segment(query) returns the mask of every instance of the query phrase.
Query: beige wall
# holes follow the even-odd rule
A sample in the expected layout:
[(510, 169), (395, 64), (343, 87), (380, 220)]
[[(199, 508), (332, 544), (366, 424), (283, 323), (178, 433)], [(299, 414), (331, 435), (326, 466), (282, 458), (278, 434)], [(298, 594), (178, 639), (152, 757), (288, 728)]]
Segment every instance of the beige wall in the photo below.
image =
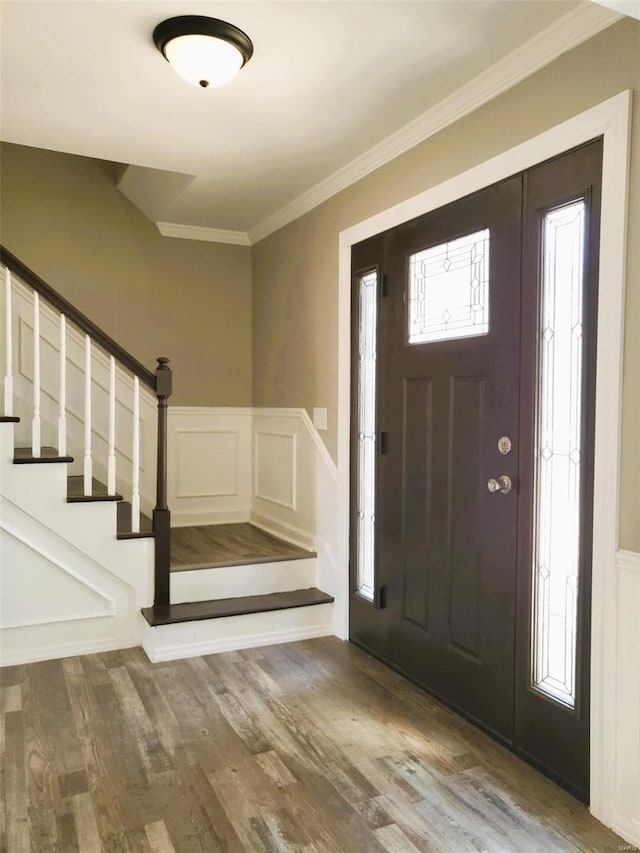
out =
[(154, 226), (114, 185), (119, 167), (107, 162), (5, 143), (0, 150), (0, 235), (1, 243), (143, 363), (153, 370), (157, 355), (168, 355), (174, 369), (174, 405), (240, 406), (251, 405), (251, 252), (249, 248), (162, 237)]
[[(337, 325), (338, 233), (376, 213), (437, 184), (626, 89), (640, 90), (640, 23), (627, 18), (567, 54), (517, 86), (370, 175), (256, 245), (253, 254), (253, 360), (254, 406), (329, 406), (329, 431), (323, 434), (330, 452), (336, 458), (337, 430)], [(640, 260), (640, 110), (636, 94), (633, 133), (623, 401), (621, 548), (640, 550)]]

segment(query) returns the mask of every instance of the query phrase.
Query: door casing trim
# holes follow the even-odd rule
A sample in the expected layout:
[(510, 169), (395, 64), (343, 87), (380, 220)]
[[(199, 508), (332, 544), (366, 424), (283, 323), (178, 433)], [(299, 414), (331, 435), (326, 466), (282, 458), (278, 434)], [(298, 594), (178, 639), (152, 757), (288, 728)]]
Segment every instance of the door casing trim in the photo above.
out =
[(343, 566), (336, 624), (341, 637), (349, 638), (349, 500), (350, 412), (351, 246), (361, 241), (463, 197), (560, 154), (594, 138), (604, 137), (597, 328), (598, 347), (596, 370), (596, 418), (594, 460), (594, 516), (592, 586), (590, 812), (602, 822), (611, 826), (615, 813), (616, 747), (616, 648), (617, 582), (616, 559), (618, 540), (622, 362), (632, 92), (627, 90), (472, 168), (348, 228), (339, 234), (338, 355), (338, 490), (339, 547), (337, 565)]

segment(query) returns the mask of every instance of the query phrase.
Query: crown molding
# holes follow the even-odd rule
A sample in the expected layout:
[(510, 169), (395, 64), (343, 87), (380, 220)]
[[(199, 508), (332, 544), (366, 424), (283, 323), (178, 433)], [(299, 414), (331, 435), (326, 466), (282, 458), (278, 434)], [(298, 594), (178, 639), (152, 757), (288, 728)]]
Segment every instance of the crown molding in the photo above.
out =
[(305, 214), (339, 192), (514, 86), (565, 53), (618, 21), (623, 16), (617, 12), (591, 2), (584, 2), (443, 100), (353, 160), (277, 211), (248, 230), (248, 238), (252, 245)]
[(217, 229), (208, 227), (187, 225), (176, 223), (160, 222), (156, 222), (157, 227), (162, 236), (175, 238), (195, 240), (235, 245), (248, 246), (252, 245), (247, 232)]
[(614, 10), (624, 15), (640, 20), (640, 0), (594, 0), (596, 3)]

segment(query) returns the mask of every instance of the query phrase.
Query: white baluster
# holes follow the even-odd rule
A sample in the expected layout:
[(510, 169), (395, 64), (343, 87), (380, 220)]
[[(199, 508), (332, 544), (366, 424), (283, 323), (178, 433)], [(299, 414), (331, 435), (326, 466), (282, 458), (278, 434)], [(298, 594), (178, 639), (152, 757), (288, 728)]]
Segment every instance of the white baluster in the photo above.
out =
[(64, 314), (60, 314), (60, 321), (59, 360), (59, 406), (58, 429), (58, 456), (66, 456), (66, 319)]
[(92, 433), (91, 376), (91, 339), (89, 335), (85, 335), (85, 378), (84, 401), (84, 460), (83, 477), (84, 495), (89, 497), (92, 493), (92, 456), (91, 449)]
[(5, 355), (4, 401), (4, 414), (9, 417), (13, 415), (13, 383), (12, 360), (12, 296), (11, 273), (7, 267), (5, 270), (5, 291), (6, 295), (5, 304), (5, 344), (6, 348)]
[(115, 495), (116, 489), (116, 455), (115, 451), (116, 433), (116, 371), (115, 358), (111, 355), (110, 360), (109, 391), (109, 418), (108, 441), (108, 463), (107, 467), (108, 483), (108, 495)]
[(33, 316), (33, 407), (32, 430), (32, 456), (38, 459), (41, 455), (41, 430), (40, 407), (40, 323), (39, 294), (34, 291)]
[(131, 531), (137, 534), (140, 530), (140, 491), (139, 480), (140, 458), (139, 403), (139, 380), (137, 376), (134, 376), (133, 385), (133, 436), (132, 459), (132, 504)]

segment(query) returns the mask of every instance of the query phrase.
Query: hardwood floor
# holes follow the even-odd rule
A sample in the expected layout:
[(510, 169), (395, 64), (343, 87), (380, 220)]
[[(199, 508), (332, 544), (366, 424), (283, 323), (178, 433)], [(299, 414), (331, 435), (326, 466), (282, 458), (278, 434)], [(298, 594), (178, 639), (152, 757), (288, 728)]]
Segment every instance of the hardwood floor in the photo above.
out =
[(276, 537), (248, 523), (234, 523), (173, 528), (171, 532), (171, 570), (175, 571), (216, 566), (279, 561), (316, 557), (315, 552), (310, 552)]
[(180, 853), (226, 851), (322, 851), (358, 853), (466, 853), (554, 853), (558, 851), (617, 851), (622, 841), (591, 818), (584, 806), (460, 718), (358, 649), (333, 637), (309, 641), (151, 665), (140, 648), (5, 668), (0, 673), (1, 742), (5, 800), (0, 847), (10, 853), (61, 851)]

